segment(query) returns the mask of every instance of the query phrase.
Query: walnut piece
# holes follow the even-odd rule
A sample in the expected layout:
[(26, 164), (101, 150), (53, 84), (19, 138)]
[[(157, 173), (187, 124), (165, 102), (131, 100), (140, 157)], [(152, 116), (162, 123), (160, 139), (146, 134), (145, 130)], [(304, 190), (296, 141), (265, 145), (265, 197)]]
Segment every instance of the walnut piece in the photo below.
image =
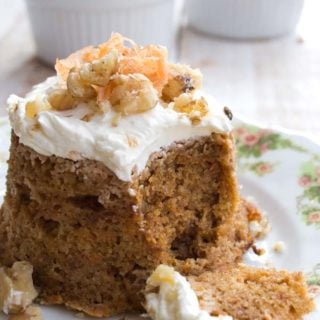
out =
[(93, 87), (88, 83), (82, 79), (79, 72), (76, 68), (72, 68), (69, 73), (68, 75), (67, 82), (67, 86), (68, 90), (72, 96), (77, 98), (84, 99), (90, 99), (96, 97), (97, 94)]
[(183, 113), (187, 115), (191, 121), (193, 125), (195, 125), (199, 124), (201, 120), (208, 112), (208, 105), (205, 99), (202, 97), (198, 99), (194, 99), (194, 97), (190, 94), (182, 94), (178, 97), (174, 99), (173, 109), (177, 112)]
[(5, 314), (12, 313), (17, 313), (22, 311), (26, 309), (32, 302), (36, 298), (38, 294), (33, 285), (32, 276), (33, 268), (31, 264), (25, 261), (15, 262), (11, 268), (6, 268), (4, 267), (0, 268), (0, 308)]
[(163, 101), (168, 102), (168, 103), (172, 101), (177, 97), (184, 93), (190, 93), (197, 89), (201, 87), (202, 81), (202, 76), (201, 72), (197, 69), (193, 69), (186, 65), (178, 64), (170, 64), (169, 69), (169, 78), (167, 83), (164, 87), (162, 91), (162, 97)]
[(39, 112), (46, 111), (51, 109), (51, 106), (45, 98), (41, 96), (38, 96), (34, 98), (36, 99), (27, 102), (25, 107), (26, 117), (31, 118), (32, 118), (36, 117)]
[(66, 110), (74, 108), (77, 104), (77, 100), (73, 97), (67, 89), (55, 89), (48, 93), (48, 101), (53, 109), (56, 110), (63, 111), (61, 110)]
[(92, 61), (93, 62), (83, 64), (79, 71), (81, 79), (87, 83), (99, 86), (106, 86), (109, 81), (111, 76), (117, 71), (118, 67), (118, 52), (115, 50), (111, 50), (108, 54), (100, 59)]
[(118, 112), (123, 115), (130, 115), (144, 112), (153, 108), (154, 108), (158, 100), (157, 93), (149, 79), (141, 74), (132, 74), (128, 75), (116, 75), (110, 80), (111, 92), (110, 101), (113, 108)]
[(34, 306), (28, 306), (25, 311), (22, 312), (17, 314), (13, 314), (9, 316), (8, 320), (42, 320), (41, 308)]

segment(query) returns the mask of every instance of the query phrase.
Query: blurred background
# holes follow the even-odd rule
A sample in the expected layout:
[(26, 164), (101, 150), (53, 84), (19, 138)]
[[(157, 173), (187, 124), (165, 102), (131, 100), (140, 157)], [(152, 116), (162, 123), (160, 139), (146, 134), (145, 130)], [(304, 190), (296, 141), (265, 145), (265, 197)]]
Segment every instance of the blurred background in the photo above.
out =
[(0, 0), (0, 116), (5, 115), (6, 98), (12, 93), (23, 95), (35, 84), (54, 74), (53, 65), (56, 56), (63, 57), (73, 50), (88, 44), (96, 44), (108, 39), (111, 31), (120, 32), (140, 43), (160, 43), (168, 46), (171, 58), (201, 69), (204, 74), (204, 89), (216, 97), (221, 104), (229, 106), (235, 113), (268, 125), (284, 126), (291, 129), (307, 131), (320, 138), (320, 0), (133, 0), (26, 0)]

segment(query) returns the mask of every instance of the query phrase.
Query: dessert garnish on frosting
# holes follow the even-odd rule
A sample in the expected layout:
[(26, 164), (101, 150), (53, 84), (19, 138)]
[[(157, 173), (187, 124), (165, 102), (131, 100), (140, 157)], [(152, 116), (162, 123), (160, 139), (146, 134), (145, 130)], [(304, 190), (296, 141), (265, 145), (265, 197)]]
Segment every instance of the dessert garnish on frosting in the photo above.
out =
[[(39, 153), (47, 156), (54, 155), (73, 160), (90, 159), (101, 161), (122, 180), (130, 181), (134, 172), (140, 172), (145, 166), (150, 154), (178, 140), (209, 135), (213, 132), (231, 132), (230, 120), (221, 107), (211, 97), (205, 96), (199, 91), (202, 81), (202, 76), (199, 70), (180, 64), (173, 64), (168, 61), (166, 48), (154, 45), (140, 47), (131, 40), (115, 33), (108, 41), (97, 46), (89, 46), (72, 54), (65, 59), (57, 60), (55, 67), (57, 75), (36, 86), (23, 98), (13, 95), (8, 99), (10, 120), (14, 131), (22, 143), (30, 147)], [(128, 142), (134, 140), (134, 144)]]
[(153, 320), (212, 320), (216, 319), (225, 320), (232, 320), (232, 317), (220, 315), (221, 316), (212, 316), (206, 311), (200, 309), (198, 299), (190, 284), (187, 279), (173, 269), (173, 268), (166, 265), (159, 265), (149, 278), (148, 277), (145, 293), (145, 308)]
[[(123, 37), (119, 34), (113, 34), (110, 40), (96, 47), (87, 47), (70, 55), (67, 59), (58, 60), (55, 66), (60, 82), (60, 87), (49, 91), (46, 101), (33, 100), (28, 102), (26, 106), (26, 115), (31, 118), (36, 116), (38, 112), (49, 110), (66, 110), (75, 108), (81, 102), (89, 103), (98, 111), (107, 112), (103, 105), (106, 100), (112, 109), (123, 116), (145, 112), (155, 107), (159, 99), (168, 104), (173, 102), (173, 110), (190, 115), (191, 122), (195, 124), (201, 116), (205, 114), (206, 103), (202, 97), (197, 99), (192, 96), (192, 92), (201, 87), (202, 76), (199, 70), (195, 70), (185, 65), (167, 63), (167, 51), (164, 47), (152, 45), (140, 47), (128, 39)], [(130, 43), (130, 47), (126, 46), (125, 42)]]

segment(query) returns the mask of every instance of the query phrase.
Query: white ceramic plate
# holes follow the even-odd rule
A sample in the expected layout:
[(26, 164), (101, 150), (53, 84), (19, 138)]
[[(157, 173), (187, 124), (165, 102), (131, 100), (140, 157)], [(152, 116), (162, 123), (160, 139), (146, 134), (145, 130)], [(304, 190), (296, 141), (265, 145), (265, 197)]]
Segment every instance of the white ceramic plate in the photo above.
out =
[[(266, 238), (256, 245), (266, 249), (266, 254), (258, 261), (251, 260), (250, 263), (257, 264), (266, 263), (276, 267), (292, 270), (300, 270), (306, 273), (306, 277), (310, 293), (315, 299), (317, 306), (317, 310), (304, 318), (308, 320), (320, 320), (320, 146), (309, 138), (295, 133), (284, 130), (266, 129), (261, 126), (252, 124), (247, 121), (235, 120), (235, 127), (236, 141), (238, 153), (238, 173), (243, 195), (252, 197), (266, 213), (270, 222), (272, 229)], [(10, 129), (7, 120), (2, 118), (0, 122), (0, 202), (5, 191), (6, 160), (8, 155)], [(42, 307), (44, 320), (51, 320), (62, 319), (66, 320), (77, 319), (74, 313), (58, 307)], [(272, 248), (277, 241), (283, 241), (286, 249), (281, 253), (276, 253)], [(128, 320), (137, 318), (129, 316)]]

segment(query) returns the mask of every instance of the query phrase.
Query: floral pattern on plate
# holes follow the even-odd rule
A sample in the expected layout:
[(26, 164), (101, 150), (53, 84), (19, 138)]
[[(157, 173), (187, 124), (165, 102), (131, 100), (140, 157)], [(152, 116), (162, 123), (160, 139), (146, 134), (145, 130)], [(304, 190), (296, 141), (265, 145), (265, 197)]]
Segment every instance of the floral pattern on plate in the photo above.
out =
[(314, 298), (320, 297), (320, 263), (316, 265), (313, 270), (305, 275), (308, 286), (308, 290), (311, 296)]
[[(238, 160), (241, 170), (248, 170), (254, 173), (258, 176), (262, 176), (271, 173), (275, 170), (276, 163), (264, 161), (259, 159), (263, 159), (263, 155), (271, 151), (283, 149), (290, 149), (299, 152), (307, 152), (303, 147), (296, 144), (290, 139), (285, 137), (279, 133), (269, 129), (265, 129), (252, 125), (242, 123), (242, 124), (234, 129)], [(250, 159), (258, 159), (260, 160), (252, 162), (245, 160)]]
[(313, 224), (320, 229), (320, 161), (317, 159), (312, 159), (301, 164), (298, 178), (298, 182), (303, 191), (301, 195), (297, 197), (297, 205), (298, 209), (307, 225)]

